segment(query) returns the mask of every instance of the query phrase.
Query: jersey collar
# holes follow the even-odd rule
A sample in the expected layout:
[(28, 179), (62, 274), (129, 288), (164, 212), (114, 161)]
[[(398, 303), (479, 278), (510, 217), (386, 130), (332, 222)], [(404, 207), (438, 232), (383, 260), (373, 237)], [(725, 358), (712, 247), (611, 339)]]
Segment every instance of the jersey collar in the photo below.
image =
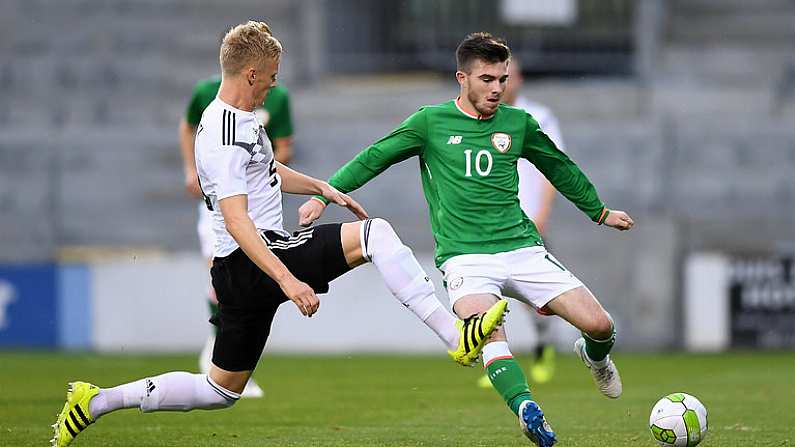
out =
[(479, 114), (473, 114), (464, 110), (460, 103), (460, 96), (454, 100), (456, 107), (461, 113), (470, 118), (481, 121), (484, 120), (488, 120), (494, 117), (495, 113), (489, 116), (485, 117)]

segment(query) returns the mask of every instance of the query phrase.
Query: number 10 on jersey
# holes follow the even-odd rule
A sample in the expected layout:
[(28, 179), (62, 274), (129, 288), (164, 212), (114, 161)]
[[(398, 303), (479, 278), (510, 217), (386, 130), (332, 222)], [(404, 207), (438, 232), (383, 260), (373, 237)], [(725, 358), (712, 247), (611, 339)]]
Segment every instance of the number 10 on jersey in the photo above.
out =
[[(490, 174), (493, 164), (492, 154), (487, 150), (479, 150), (475, 156), (474, 159), (475, 170), (479, 176), (483, 177)], [(469, 149), (464, 151), (466, 161), (465, 177), (472, 177), (472, 154), (473, 150)], [(482, 158), (486, 157), (486, 166), (484, 170)]]

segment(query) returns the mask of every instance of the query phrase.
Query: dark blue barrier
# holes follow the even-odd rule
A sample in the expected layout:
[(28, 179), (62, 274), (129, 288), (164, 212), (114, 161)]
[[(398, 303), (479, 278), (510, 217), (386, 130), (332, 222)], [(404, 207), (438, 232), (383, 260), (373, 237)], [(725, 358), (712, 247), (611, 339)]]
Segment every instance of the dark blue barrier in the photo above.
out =
[(57, 343), (57, 333), (58, 327), (56, 301), (56, 267), (52, 264), (41, 264), (39, 265), (12, 265), (0, 266), (0, 347), (55, 347)]

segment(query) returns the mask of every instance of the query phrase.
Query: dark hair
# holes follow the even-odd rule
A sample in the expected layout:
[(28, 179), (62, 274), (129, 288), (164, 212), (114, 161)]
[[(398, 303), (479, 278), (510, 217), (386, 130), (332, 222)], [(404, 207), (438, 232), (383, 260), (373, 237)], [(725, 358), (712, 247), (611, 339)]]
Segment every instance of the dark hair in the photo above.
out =
[(505, 39), (495, 37), (486, 32), (477, 32), (467, 35), (459, 45), (456, 51), (457, 69), (461, 71), (468, 72), (470, 63), (477, 59), (492, 64), (507, 61), (512, 55)]

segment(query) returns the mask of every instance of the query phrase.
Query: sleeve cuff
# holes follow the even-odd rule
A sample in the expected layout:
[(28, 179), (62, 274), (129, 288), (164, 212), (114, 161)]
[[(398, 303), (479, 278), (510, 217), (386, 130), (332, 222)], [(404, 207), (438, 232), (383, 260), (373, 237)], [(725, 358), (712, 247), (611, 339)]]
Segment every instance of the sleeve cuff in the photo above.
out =
[(229, 197), (241, 195), (248, 195), (247, 191), (245, 190), (242, 190), (238, 191), (230, 191), (218, 194), (217, 199), (219, 201)]
[(601, 212), (597, 220), (596, 221), (597, 225), (602, 225), (607, 217), (609, 215), (610, 211), (607, 207), (604, 207)]
[(326, 206), (330, 203), (325, 197), (317, 195), (313, 196), (310, 198), (320, 202), (325, 206)]

